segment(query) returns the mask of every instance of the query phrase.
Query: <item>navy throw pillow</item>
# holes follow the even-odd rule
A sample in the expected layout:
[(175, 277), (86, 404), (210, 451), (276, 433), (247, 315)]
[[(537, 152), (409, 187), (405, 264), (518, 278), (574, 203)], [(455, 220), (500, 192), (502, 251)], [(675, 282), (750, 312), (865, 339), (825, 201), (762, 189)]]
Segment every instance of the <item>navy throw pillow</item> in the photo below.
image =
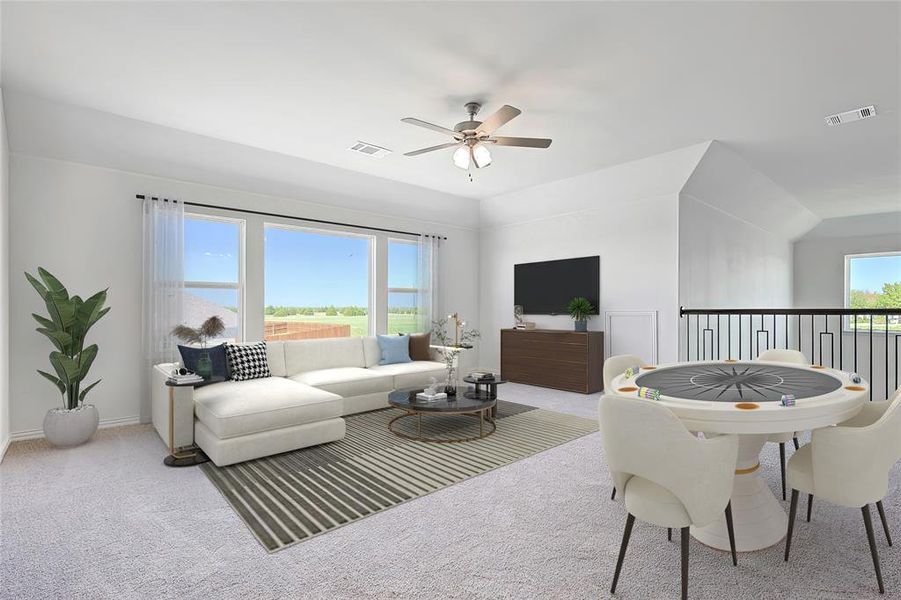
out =
[(207, 348), (201, 348), (179, 345), (178, 347), (184, 368), (192, 372), (196, 372), (197, 362), (202, 353), (208, 352), (212, 365), (212, 371), (211, 375), (214, 377), (222, 377), (228, 380), (230, 376), (225, 344), (219, 345)]

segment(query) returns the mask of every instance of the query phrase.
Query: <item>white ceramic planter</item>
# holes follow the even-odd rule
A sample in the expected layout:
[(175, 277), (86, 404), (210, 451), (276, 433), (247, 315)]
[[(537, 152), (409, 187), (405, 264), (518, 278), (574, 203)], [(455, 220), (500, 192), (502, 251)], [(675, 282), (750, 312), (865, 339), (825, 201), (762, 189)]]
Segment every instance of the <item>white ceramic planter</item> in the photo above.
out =
[(88, 440), (95, 432), (99, 423), (99, 413), (94, 405), (86, 404), (74, 409), (67, 409), (59, 408), (48, 411), (45, 416), (43, 423), (43, 428), (46, 439), (53, 445), (59, 447), (68, 447), (80, 445)]

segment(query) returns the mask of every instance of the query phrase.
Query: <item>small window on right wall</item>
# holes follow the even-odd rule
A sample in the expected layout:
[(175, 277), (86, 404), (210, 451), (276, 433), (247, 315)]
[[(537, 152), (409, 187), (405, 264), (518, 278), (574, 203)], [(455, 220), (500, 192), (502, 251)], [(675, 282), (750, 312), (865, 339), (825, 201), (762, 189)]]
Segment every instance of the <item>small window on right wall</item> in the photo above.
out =
[[(901, 309), (901, 251), (893, 252), (845, 255), (845, 307), (857, 309), (884, 309), (888, 308)], [(887, 324), (889, 331), (901, 331), (901, 319), (895, 315), (887, 317), (882, 315), (871, 316), (863, 314), (848, 318), (845, 324), (847, 329), (855, 330), (855, 319), (857, 330), (869, 330), (871, 317), (874, 331), (885, 331)]]

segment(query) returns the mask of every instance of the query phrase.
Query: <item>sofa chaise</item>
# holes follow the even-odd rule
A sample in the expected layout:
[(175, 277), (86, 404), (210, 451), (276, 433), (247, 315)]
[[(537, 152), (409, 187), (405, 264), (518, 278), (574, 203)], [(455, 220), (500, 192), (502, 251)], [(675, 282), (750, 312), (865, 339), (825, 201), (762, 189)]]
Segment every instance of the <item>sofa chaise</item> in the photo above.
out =
[(166, 381), (175, 364), (161, 364), (154, 367), (152, 377), (152, 423), (171, 451), (197, 444), (217, 466), (221, 466), (341, 439), (345, 434), (345, 423), (341, 416), (388, 407), (388, 393), (394, 390), (429, 385), (431, 378), (442, 380), (445, 376), (444, 364), (435, 360), (379, 365), (381, 354), (376, 337), (351, 337), (266, 343), (267, 360), (272, 377), (242, 381), (226, 381), (195, 388), (166, 386)]

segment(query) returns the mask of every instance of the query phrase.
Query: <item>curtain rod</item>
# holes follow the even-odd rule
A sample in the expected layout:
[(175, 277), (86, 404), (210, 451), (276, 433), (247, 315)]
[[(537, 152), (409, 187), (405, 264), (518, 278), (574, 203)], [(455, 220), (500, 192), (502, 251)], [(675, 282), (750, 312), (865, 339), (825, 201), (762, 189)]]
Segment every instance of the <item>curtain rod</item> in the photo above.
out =
[[(364, 230), (392, 233), (422, 237), (434, 237), (439, 239), (446, 240), (445, 236), (432, 235), (413, 232), (368, 226), (364, 226), (348, 223), (286, 215), (261, 211), (231, 208), (201, 203), (187, 202), (182, 202), (186, 206), (190, 206), (250, 214), (323, 224), (340, 226)], [(156, 200), (169, 201), (167, 198), (150, 197), (151, 200)], [(136, 199), (144, 200), (145, 196), (141, 194), (136, 194)]]

